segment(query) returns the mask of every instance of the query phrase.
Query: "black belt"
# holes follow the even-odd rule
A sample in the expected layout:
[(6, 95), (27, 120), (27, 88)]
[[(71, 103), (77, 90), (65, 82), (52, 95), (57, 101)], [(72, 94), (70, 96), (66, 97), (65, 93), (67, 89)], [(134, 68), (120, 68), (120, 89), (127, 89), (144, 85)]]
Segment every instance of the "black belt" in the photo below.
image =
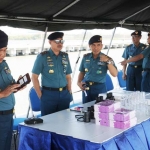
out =
[(14, 110), (15, 109), (10, 109), (12, 110), (6, 110), (0, 111), (0, 115), (4, 115), (13, 114)]
[(144, 68), (143, 71), (150, 71), (150, 68)]
[(142, 68), (142, 65), (132, 65), (130, 64), (128, 65), (134, 68)]
[(66, 86), (61, 88), (54, 88), (42, 86), (42, 88), (50, 91), (62, 91), (67, 89), (67, 87)]
[(86, 84), (91, 86), (92, 85), (97, 85), (102, 83), (94, 82), (86, 81)]

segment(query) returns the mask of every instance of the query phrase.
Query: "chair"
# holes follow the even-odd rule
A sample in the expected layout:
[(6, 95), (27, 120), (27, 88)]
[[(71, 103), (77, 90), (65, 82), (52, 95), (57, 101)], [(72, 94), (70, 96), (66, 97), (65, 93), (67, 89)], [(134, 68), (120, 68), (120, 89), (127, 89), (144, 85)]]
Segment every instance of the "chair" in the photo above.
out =
[(15, 150), (17, 150), (17, 144), (16, 144), (18, 133), (18, 126), (22, 121), (23, 123), (26, 118), (16, 118), (16, 116), (14, 113), (13, 124), (13, 134), (14, 144)]
[(119, 86), (124, 89), (125, 87), (126, 89), (126, 81), (122, 79), (122, 78), (123, 73), (121, 69), (119, 72), (118, 70), (118, 75), (117, 75)]
[(41, 114), (37, 115), (34, 114), (34, 112), (38, 112), (41, 111), (40, 105), (40, 101), (39, 97), (38, 97), (36, 92), (34, 88), (35, 87), (32, 87), (29, 92), (29, 106), (27, 114), (27, 118), (28, 118), (30, 109), (31, 108), (32, 117), (36, 117), (34, 116), (39, 117), (41, 117)]
[(113, 83), (111, 78), (107, 73), (106, 78), (106, 84), (105, 82), (106, 86), (107, 91), (113, 90), (114, 88)]

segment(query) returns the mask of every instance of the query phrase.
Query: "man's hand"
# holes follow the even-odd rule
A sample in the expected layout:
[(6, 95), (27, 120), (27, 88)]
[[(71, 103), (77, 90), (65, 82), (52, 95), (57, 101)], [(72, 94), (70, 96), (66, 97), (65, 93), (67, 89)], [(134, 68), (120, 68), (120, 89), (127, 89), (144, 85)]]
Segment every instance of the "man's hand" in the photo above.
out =
[[(19, 91), (20, 91), (26, 88), (28, 86), (24, 86), (24, 87), (18, 90)], [(18, 80), (22, 78), (22, 75), (20, 75), (17, 81), (20, 81)], [(21, 86), (21, 85), (20, 84), (20, 86)]]
[(86, 83), (82, 82), (78, 82), (78, 85), (82, 91), (86, 89), (85, 88), (83, 85)]
[(123, 60), (125, 61), (121, 61), (120, 64), (122, 65), (126, 65), (127, 64), (127, 60)]
[(14, 85), (9, 85), (7, 88), (0, 92), (2, 96), (2, 97), (6, 97), (10, 95), (12, 93), (17, 91), (16, 87), (17, 88), (20, 87), (20, 84), (12, 84)]
[(126, 80), (127, 76), (126, 74), (123, 74), (122, 77), (123, 80)]

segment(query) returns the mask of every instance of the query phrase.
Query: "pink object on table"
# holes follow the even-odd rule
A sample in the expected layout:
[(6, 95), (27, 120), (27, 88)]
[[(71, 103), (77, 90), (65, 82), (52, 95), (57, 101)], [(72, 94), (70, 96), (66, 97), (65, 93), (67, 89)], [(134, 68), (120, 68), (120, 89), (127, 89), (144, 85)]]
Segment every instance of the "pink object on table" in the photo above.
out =
[(113, 112), (115, 109), (120, 108), (120, 102), (116, 102), (112, 100), (106, 100), (102, 102), (100, 102), (94, 105), (94, 109), (95, 111), (104, 112)]
[(126, 129), (135, 125), (136, 125), (137, 121), (137, 118), (135, 117), (131, 119), (123, 122), (124, 121), (115, 121), (104, 119), (100, 119), (102, 120), (96, 119), (95, 121), (97, 125), (100, 125), (112, 127), (122, 129)]
[(113, 117), (113, 120), (120, 121), (125, 121), (129, 120), (134, 117), (135, 117), (136, 113), (135, 114), (135, 110), (131, 110), (122, 108), (118, 108), (120, 109), (115, 110)]
[(110, 113), (104, 112), (96, 112), (95, 110), (94, 115), (94, 117), (98, 119), (98, 118), (101, 119), (106, 119), (118, 121), (126, 121), (131, 119), (135, 117), (136, 115), (136, 114), (135, 110), (131, 110), (122, 108), (117, 108), (119, 109), (114, 110), (114, 112), (108, 112)]

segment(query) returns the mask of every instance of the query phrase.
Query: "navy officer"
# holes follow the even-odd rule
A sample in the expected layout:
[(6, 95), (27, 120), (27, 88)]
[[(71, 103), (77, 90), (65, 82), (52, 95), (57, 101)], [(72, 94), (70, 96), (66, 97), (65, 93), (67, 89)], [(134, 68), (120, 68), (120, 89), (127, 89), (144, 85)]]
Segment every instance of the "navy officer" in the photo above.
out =
[[(142, 58), (141, 60), (134, 62), (130, 62), (128, 66), (128, 68), (127, 65), (124, 65), (123, 68), (123, 75), (122, 77), (125, 81), (126, 79), (126, 90), (131, 91), (141, 91), (141, 87), (142, 73), (142, 60), (143, 62)], [(122, 56), (124, 59), (125, 60), (126, 60), (139, 54), (145, 49), (146, 45), (141, 43), (140, 42), (141, 36), (142, 38), (141, 31), (135, 31), (130, 35), (132, 36), (132, 40), (133, 44), (130, 44), (130, 45), (126, 47)], [(127, 68), (127, 70), (125, 69)]]
[[(86, 90), (86, 94), (85, 92), (82, 92), (82, 102), (84, 103), (92, 101), (101, 93), (106, 93), (107, 91), (105, 83), (106, 82), (106, 78), (107, 70), (109, 70), (110, 74), (115, 77), (116, 77), (118, 72), (115, 66), (113, 59), (106, 55), (101, 52), (103, 46), (102, 41), (102, 36), (98, 35), (94, 35), (96, 36), (91, 37), (89, 41), (89, 46), (92, 52), (84, 55), (84, 56), (82, 59), (79, 70), (80, 72), (78, 76), (78, 80), (77, 83), (81, 90)], [(88, 87), (82, 86), (86, 84), (86, 85)], [(84, 83), (83, 81), (84, 78)], [(86, 95), (87, 93), (87, 97)]]
[(149, 46), (148, 46), (143, 50), (145, 51), (143, 51), (139, 54), (127, 60), (122, 61), (121, 63), (122, 65), (126, 65), (127, 63), (139, 61), (139, 60), (143, 59), (143, 63), (142, 66), (143, 70), (142, 75), (141, 90), (142, 91), (146, 92), (150, 92), (150, 36), (150, 32), (148, 33), (148, 37), (147, 41), (149, 45)]
[[(51, 47), (48, 51), (45, 51), (39, 54), (36, 59), (32, 70), (32, 81), (37, 94), (41, 101), (41, 112), (42, 116), (49, 114), (69, 108), (70, 102), (72, 98), (71, 92), (72, 94), (71, 85), (71, 76), (72, 70), (70, 64), (69, 58), (67, 53), (61, 52), (61, 50), (63, 47), (64, 40), (63, 39), (64, 33), (62, 32), (52, 32), (48, 37), (49, 43)], [(40, 86), (39, 79), (38, 78), (41, 73), (41, 85), (42, 89), (41, 91)]]
[(0, 30), (0, 149), (3, 150), (10, 150), (11, 148), (12, 131), (13, 125), (13, 116), (15, 101), (14, 93), (12, 93), (17, 91), (17, 89), (15, 88), (20, 87), (20, 85), (16, 83), (11, 74), (10, 68), (9, 67), (7, 63), (4, 59), (6, 55), (8, 41), (8, 37), (7, 34)]

